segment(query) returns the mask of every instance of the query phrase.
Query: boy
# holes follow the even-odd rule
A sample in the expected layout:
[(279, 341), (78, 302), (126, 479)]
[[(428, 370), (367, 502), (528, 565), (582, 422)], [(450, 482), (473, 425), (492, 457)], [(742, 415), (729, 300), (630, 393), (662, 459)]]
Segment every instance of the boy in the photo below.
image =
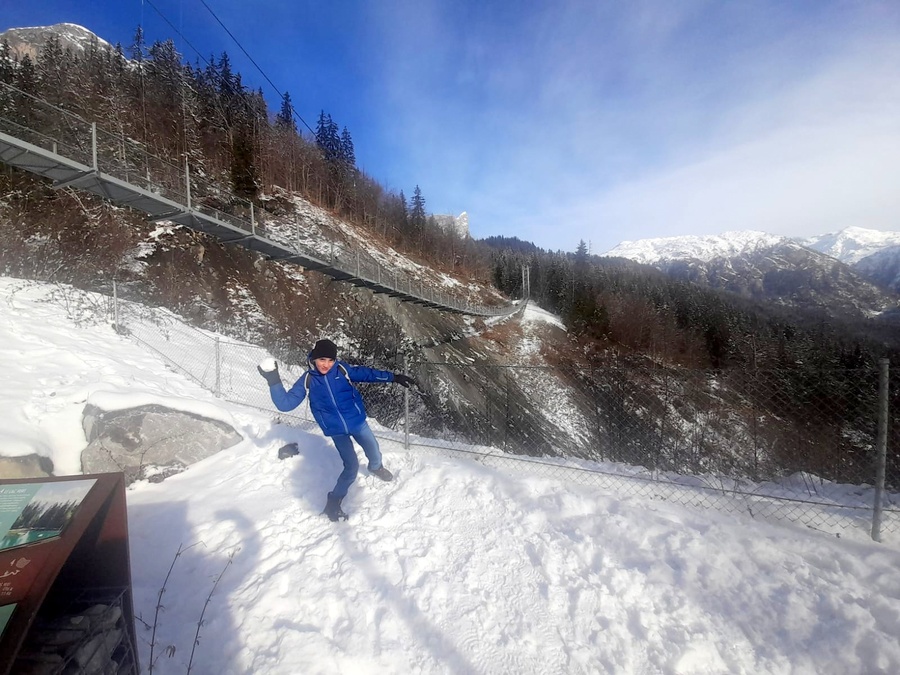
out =
[(351, 382), (395, 382), (407, 388), (417, 382), (407, 375), (358, 366), (351, 366), (337, 360), (337, 346), (331, 340), (323, 339), (316, 342), (308, 357), (309, 370), (301, 376), (289, 390), (284, 389), (275, 361), (269, 358), (258, 366), (258, 371), (267, 380), (274, 405), (281, 411), (290, 411), (299, 406), (308, 394), (311, 413), (325, 435), (331, 438), (342, 459), (344, 467), (332, 491), (328, 493), (324, 513), (332, 521), (349, 518), (341, 507), (341, 503), (358, 474), (359, 463), (353, 444), (353, 439), (361, 446), (368, 460), (368, 472), (383, 480), (391, 481), (394, 475), (382, 464), (382, 457), (377, 440), (366, 422), (366, 414), (362, 398)]

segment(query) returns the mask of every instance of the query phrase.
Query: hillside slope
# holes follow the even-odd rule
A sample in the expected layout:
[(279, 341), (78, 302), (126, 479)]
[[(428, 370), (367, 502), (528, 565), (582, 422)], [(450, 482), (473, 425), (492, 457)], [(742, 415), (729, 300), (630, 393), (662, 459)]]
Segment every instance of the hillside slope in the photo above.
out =
[[(893, 672), (900, 668), (900, 647), (897, 643), (900, 559), (895, 543), (882, 545), (683, 508), (537, 475), (530, 469), (504, 471), (481, 461), (453, 459), (385, 442), (385, 457), (398, 479), (386, 485), (363, 473), (345, 503), (352, 519), (334, 525), (320, 515), (324, 495), (339, 470), (339, 459), (326, 438), (275, 422), (271, 414), (221, 401), (106, 325), (82, 320), (46, 286), (3, 280), (0, 319), (6, 349), (0, 360), (5, 375), (0, 393), (7, 419), (17, 421), (16, 437), (43, 442), (60, 466), (75, 466), (84, 441), (79, 415), (85, 404), (98, 396), (123, 406), (150, 399), (174, 408), (203, 408), (235, 425), (245, 440), (159, 484), (137, 483), (127, 493), (133, 583), (141, 664), (162, 675), (184, 673), (190, 660), (195, 673), (453, 673), (538, 672), (550, 675), (635, 672), (824, 673)], [(533, 318), (523, 344), (531, 344), (552, 321)], [(276, 450), (286, 442), (297, 442), (301, 454), (279, 462)], [(153, 622), (163, 587), (164, 605)]]

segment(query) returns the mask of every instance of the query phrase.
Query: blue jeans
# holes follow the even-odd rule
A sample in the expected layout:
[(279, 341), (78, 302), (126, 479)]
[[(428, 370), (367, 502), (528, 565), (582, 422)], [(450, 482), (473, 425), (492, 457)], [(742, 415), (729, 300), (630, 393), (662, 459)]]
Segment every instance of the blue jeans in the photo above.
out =
[(351, 439), (356, 440), (363, 450), (368, 460), (368, 469), (374, 471), (382, 467), (382, 457), (377, 440), (367, 423), (363, 422), (361, 427), (347, 435), (338, 435), (332, 436), (332, 440), (339, 453), (344, 465), (344, 468), (338, 479), (332, 492), (333, 496), (340, 498), (346, 496), (350, 486), (356, 479), (358, 472), (359, 464), (356, 452)]

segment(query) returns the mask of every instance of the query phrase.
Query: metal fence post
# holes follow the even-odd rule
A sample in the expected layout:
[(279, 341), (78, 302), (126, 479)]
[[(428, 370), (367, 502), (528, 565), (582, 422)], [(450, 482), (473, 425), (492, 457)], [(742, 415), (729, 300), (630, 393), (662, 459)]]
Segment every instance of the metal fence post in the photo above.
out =
[(881, 527), (886, 464), (887, 431), (889, 406), (888, 401), (889, 362), (888, 358), (881, 358), (879, 362), (878, 424), (876, 446), (876, 471), (872, 534), (872, 539), (881, 543)]
[(492, 429), (491, 399), (491, 398), (489, 385), (489, 384), (485, 384), (486, 422), (486, 445), (490, 446), (493, 438)]
[(506, 450), (509, 446), (509, 437), (511, 424), (510, 395), (510, 380), (509, 371), (505, 371), (505, 414), (504, 431), (503, 446)]
[(220, 338), (216, 335), (215, 342), (215, 382), (214, 393), (218, 398), (221, 393), (221, 355)]
[[(409, 411), (409, 388), (405, 386), (404, 391), (404, 448), (408, 451), (410, 447), (409, 438), (409, 428), (410, 424)], [(404, 354), (403, 359), (403, 372), (408, 374), (408, 360), (407, 355)]]
[(115, 279), (113, 279), (113, 295), (114, 317), (114, 328), (117, 334), (120, 334), (119, 319), (119, 313), (117, 291), (117, 283)]

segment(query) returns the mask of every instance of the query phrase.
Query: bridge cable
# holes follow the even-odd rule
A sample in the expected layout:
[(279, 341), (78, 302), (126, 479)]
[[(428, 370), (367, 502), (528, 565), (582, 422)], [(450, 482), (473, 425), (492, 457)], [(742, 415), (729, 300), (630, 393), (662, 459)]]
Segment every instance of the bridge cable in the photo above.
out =
[[(208, 5), (205, 0), (200, 0), (201, 4), (207, 9), (212, 16), (232, 39), (244, 54), (257, 69), (269, 84), (283, 99), (284, 95), (246, 50), (240, 42), (225, 25)], [(291, 111), (293, 115), (299, 119), (308, 130), (315, 136), (315, 132), (306, 122), (291, 106)]]

